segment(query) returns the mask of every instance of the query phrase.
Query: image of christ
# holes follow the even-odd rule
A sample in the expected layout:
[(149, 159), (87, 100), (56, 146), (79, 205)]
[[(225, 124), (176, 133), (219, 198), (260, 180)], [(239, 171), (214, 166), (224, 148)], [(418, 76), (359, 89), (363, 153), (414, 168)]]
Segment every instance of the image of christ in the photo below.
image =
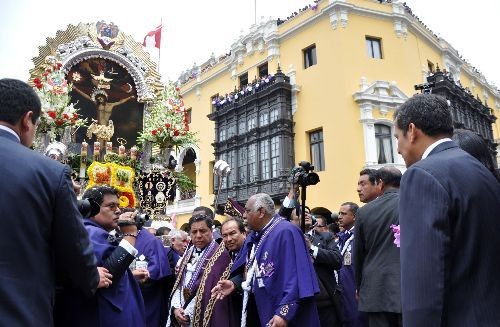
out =
[[(80, 114), (87, 119), (88, 125), (95, 119), (100, 125), (108, 125), (109, 119), (113, 121), (115, 131), (111, 140), (115, 146), (118, 146), (117, 138), (124, 138), (127, 142), (127, 149), (135, 144), (138, 133), (142, 130), (143, 114), (144, 105), (137, 101), (135, 84), (128, 71), (115, 62), (105, 58), (92, 58), (81, 62), (72, 67), (67, 75), (67, 80), (73, 84), (72, 95), (72, 102), (76, 104)], [(82, 142), (85, 136), (86, 128), (81, 128), (76, 134), (76, 142)]]

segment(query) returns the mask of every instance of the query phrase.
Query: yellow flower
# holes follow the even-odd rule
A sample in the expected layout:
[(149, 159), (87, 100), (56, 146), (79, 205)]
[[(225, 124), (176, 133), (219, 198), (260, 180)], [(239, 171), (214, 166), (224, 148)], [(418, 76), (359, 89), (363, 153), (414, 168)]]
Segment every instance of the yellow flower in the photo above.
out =
[(122, 196), (120, 196), (118, 200), (119, 200), (119, 207), (123, 208), (128, 207), (129, 203), (129, 201), (128, 197), (124, 196), (123, 194)]

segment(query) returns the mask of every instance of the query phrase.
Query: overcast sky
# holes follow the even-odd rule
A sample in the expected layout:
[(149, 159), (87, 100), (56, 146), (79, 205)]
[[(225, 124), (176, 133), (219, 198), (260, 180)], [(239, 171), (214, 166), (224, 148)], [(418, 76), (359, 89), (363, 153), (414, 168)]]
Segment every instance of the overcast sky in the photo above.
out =
[[(38, 56), (38, 46), (45, 45), (45, 37), (54, 37), (58, 30), (64, 30), (68, 24), (76, 25), (80, 22), (96, 22), (103, 19), (109, 22), (114, 22), (123, 31), (141, 42), (146, 33), (163, 21), (164, 28), (162, 37), (161, 70), (163, 78), (176, 80), (182, 70), (192, 67), (194, 62), (200, 64), (209, 58), (213, 51), (216, 56), (228, 52), (231, 44), (240, 34), (241, 30), (247, 31), (254, 21), (254, 4), (256, 3), (258, 20), (261, 16), (277, 18), (286, 18), (290, 13), (314, 2), (310, 0), (194, 0), (190, 1), (144, 0), (135, 1), (125, 0), (116, 1), (108, 0), (65, 1), (59, 0), (1, 0), (0, 9), (0, 78), (9, 77), (27, 80), (29, 76), (29, 69), (33, 67), (32, 58)], [(471, 64), (477, 68), (491, 81), (500, 87), (499, 41), (498, 41), (500, 1), (492, 0), (461, 1), (451, 0), (405, 0), (413, 11), (432, 30), (452, 44)]]

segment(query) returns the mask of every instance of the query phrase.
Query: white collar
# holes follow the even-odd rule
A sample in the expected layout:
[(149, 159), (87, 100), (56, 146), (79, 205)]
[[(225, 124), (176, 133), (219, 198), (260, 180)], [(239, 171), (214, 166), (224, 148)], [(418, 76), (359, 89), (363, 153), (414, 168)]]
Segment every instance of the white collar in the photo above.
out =
[(12, 134), (16, 137), (19, 142), (20, 142), (20, 138), (16, 132), (10, 128), (4, 125), (0, 125), (0, 130), (4, 130)]
[(449, 138), (442, 138), (444, 139), (440, 139), (430, 145), (424, 152), (422, 156), (421, 160), (425, 159), (430, 153), (430, 152), (440, 144), (449, 141), (453, 141)]

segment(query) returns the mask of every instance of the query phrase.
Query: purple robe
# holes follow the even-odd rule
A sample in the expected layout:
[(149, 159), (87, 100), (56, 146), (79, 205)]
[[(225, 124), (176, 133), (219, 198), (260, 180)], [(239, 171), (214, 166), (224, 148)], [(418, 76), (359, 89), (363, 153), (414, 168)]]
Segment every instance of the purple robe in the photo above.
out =
[[(223, 242), (221, 242), (206, 257), (206, 263), (199, 274), (197, 279), (194, 284), (193, 290), (196, 290), (195, 316), (192, 322), (194, 326), (203, 326), (204, 315), (208, 315), (208, 326), (216, 327), (223, 326), (231, 326), (230, 321), (230, 315), (229, 298), (225, 296), (224, 300), (210, 301), (211, 297), (211, 291), (216, 285), (219, 280), (228, 278), (230, 270), (231, 258)], [(190, 249), (187, 249), (179, 268), (178, 276), (173, 289), (172, 296), (176, 289), (182, 286), (184, 272), (190, 259)], [(172, 312), (171, 317), (172, 326), (176, 326), (176, 320)], [(198, 315), (196, 308), (201, 308)]]
[[(314, 295), (319, 292), (317, 277), (301, 231), (293, 224), (283, 219), (270, 231), (261, 244), (256, 254), (257, 263), (262, 276), (260, 286), (258, 278), (254, 278), (252, 289), (254, 294), (261, 326), (265, 326), (274, 315), (279, 315), (288, 321), (288, 326), (306, 326), (311, 327), (320, 326)], [(258, 244), (261, 236), (266, 234), (266, 229), (273, 226), (268, 226), (259, 233), (253, 232), (248, 236), (237, 258), (232, 270), (237, 272), (246, 262), (248, 253), (253, 243)], [(273, 219), (282, 219), (277, 214)]]
[[(70, 298), (66, 306), (68, 311), (67, 315), (71, 320), (71, 326), (128, 326), (132, 327), (145, 325), (145, 321), (144, 304), (138, 283), (133, 276), (131, 270), (127, 269), (122, 277), (113, 276), (113, 284), (108, 288), (100, 288), (91, 299), (86, 299), (74, 297)], [(92, 243), (98, 266), (102, 266), (104, 261), (115, 249), (119, 245), (114, 241), (108, 240), (109, 233), (91, 220), (85, 219), (84, 224)]]
[(167, 305), (171, 290), (171, 284), (169, 288), (167, 277), (173, 274), (172, 273), (168, 259), (166, 250), (161, 241), (143, 228), (139, 233), (134, 247), (139, 251), (137, 257), (143, 255), (148, 263), (148, 270), (150, 274), (150, 278), (144, 283), (140, 285), (141, 290), (145, 306), (146, 320), (146, 326), (153, 327), (165, 326), (167, 320), (168, 310)]

